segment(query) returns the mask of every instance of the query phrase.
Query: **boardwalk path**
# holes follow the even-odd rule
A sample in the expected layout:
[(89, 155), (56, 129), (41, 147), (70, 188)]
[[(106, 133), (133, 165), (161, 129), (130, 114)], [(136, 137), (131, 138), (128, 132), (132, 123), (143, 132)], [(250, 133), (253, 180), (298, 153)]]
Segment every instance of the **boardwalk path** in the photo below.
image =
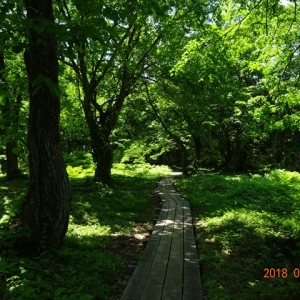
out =
[(162, 200), (162, 207), (158, 219), (143, 255), (136, 268), (120, 300), (187, 300), (200, 300), (203, 298), (202, 294), (199, 265), (193, 230), (192, 221), (189, 203), (178, 195), (174, 189), (172, 181), (175, 176), (170, 176), (160, 182), (158, 188), (159, 196)]

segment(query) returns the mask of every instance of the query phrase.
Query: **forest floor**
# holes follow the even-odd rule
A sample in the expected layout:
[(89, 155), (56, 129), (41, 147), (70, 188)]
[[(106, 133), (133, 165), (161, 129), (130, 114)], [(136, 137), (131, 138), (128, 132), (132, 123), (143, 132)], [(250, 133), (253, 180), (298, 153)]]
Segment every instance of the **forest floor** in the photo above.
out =
[(257, 300), (283, 300), (300, 299), (300, 178), (300, 174), (296, 172), (289, 172), (281, 170), (275, 170), (263, 175), (228, 175), (206, 172), (196, 175), (181, 178), (176, 180), (177, 188), (184, 198), (190, 202), (196, 230), (196, 236), (202, 269), (202, 282), (205, 299), (214, 300)]
[[(299, 299), (300, 279), (300, 224), (300, 174), (277, 170), (264, 175), (226, 175), (206, 172), (176, 179), (176, 187), (186, 200), (190, 202), (196, 230), (196, 238), (203, 272), (202, 279), (204, 294), (207, 300), (244, 300), (258, 299), (262, 300)], [(51, 251), (33, 259), (18, 258), (12, 250), (0, 253), (0, 298), (9, 300), (42, 299), (65, 300), (114, 300), (119, 299), (128, 281), (132, 271), (128, 266), (138, 260), (143, 250), (143, 241), (152, 225), (154, 210), (158, 202), (155, 192), (160, 179), (170, 174), (170, 168), (156, 166), (115, 164), (112, 173), (112, 182), (110, 186), (92, 181), (93, 167), (84, 161), (66, 160), (73, 196), (69, 229), (62, 248), (55, 251)], [(10, 217), (16, 213), (25, 194), (28, 182), (24, 180), (9, 181), (0, 176), (0, 222), (0, 227), (4, 228)], [(1, 244), (8, 243), (7, 233), (1, 230)]]
[[(155, 167), (146, 164), (134, 166), (121, 164), (115, 164), (112, 173), (112, 182), (110, 186), (94, 182), (92, 178), (93, 168), (79, 163), (67, 166), (73, 195), (69, 227), (62, 249), (45, 253), (33, 259), (20, 258), (11, 250), (2, 252), (0, 258), (0, 299), (6, 299), (23, 300), (27, 299), (84, 300), (98, 300), (119, 299), (126, 285), (133, 269), (127, 267), (138, 260), (143, 250), (143, 241), (151, 228), (158, 200), (155, 194), (155, 190), (160, 179), (170, 174), (170, 168), (161, 166)], [(7, 180), (0, 176), (0, 205), (0, 227), (4, 228), (10, 217), (16, 213), (25, 195), (28, 180)], [(3, 245), (7, 244), (10, 240), (7, 232), (2, 230), (0, 237)]]

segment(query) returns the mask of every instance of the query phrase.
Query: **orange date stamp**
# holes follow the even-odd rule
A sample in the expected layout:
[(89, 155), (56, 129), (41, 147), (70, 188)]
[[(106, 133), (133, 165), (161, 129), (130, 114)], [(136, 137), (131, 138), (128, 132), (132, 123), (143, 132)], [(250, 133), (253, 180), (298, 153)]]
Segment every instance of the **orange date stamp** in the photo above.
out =
[(289, 271), (287, 268), (264, 268), (264, 278), (268, 279), (271, 278), (287, 278), (288, 276), (292, 276), (295, 278), (300, 278), (300, 268), (294, 268), (294, 269)]

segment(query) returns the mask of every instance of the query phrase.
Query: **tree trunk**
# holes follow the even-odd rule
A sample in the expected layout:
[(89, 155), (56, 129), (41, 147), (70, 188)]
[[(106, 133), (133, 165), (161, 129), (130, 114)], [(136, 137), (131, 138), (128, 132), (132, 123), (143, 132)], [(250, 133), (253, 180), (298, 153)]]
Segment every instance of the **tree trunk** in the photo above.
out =
[[(21, 175), (22, 174), (19, 168), (18, 163), (18, 156), (14, 151), (14, 147), (15, 149), (17, 145), (15, 140), (12, 140), (6, 144), (6, 148), (7, 168), (7, 175), (6, 175), (8, 179), (13, 179)], [(19, 130), (19, 116), (22, 98), (22, 95), (18, 95), (17, 98), (16, 103), (12, 109), (13, 109), (11, 116), (12, 115), (14, 115), (10, 118), (11, 120), (11, 126), (17, 130)]]
[(200, 163), (200, 159), (202, 147), (201, 139), (200, 136), (195, 136), (195, 135), (191, 138), (193, 138), (194, 146), (194, 167), (197, 172), (200, 166), (199, 163)]
[(237, 158), (234, 167), (234, 171), (237, 172), (244, 172), (246, 169), (246, 162), (248, 155), (247, 151), (244, 148), (240, 147), (238, 149)]
[(110, 144), (110, 136), (112, 129), (107, 122), (107, 118), (102, 111), (102, 117), (98, 122), (92, 111), (91, 102), (87, 97), (92, 97), (89, 92), (90, 91), (85, 91), (85, 98), (83, 107), (86, 121), (88, 125), (90, 133), (92, 153), (94, 162), (96, 166), (94, 177), (94, 181), (100, 181), (104, 183), (108, 183), (111, 178), (111, 171), (113, 160), (113, 150)]
[(180, 148), (182, 155), (182, 172), (183, 174), (187, 174), (188, 172), (187, 168), (188, 166), (188, 159), (187, 161), (188, 155), (187, 150), (185, 146), (183, 144), (181, 148), (181, 150)]
[(273, 156), (276, 164), (280, 164), (283, 160), (284, 159), (284, 155), (282, 149), (282, 135), (283, 137), (282, 131), (278, 130), (276, 130), (275, 133), (274, 140), (273, 138), (272, 144)]
[[(19, 216), (17, 225), (29, 228), (31, 235), (27, 238), (23, 237), (16, 243), (16, 247), (21, 251), (27, 254), (35, 254), (42, 250), (51, 246), (58, 246), (67, 232), (71, 197), (70, 186), (59, 142), (59, 130), (60, 100), (49, 89), (49, 84), (43, 82), (39, 85), (35, 84), (36, 80), (44, 77), (51, 81), (54, 86), (58, 84), (57, 42), (51, 31), (54, 28), (47, 28), (40, 34), (30, 27), (28, 47), (25, 53), (25, 62), (29, 81), (30, 103), (28, 135), (30, 180), (28, 193), (21, 212)], [(27, 12), (27, 19), (36, 21), (46, 25), (45, 19), (54, 22), (52, 0), (24, 0)]]
[(286, 168), (291, 171), (298, 171), (299, 173), (300, 167), (300, 131), (296, 130), (298, 131), (293, 132), (292, 135), (292, 144), (290, 150), (286, 153), (288, 163), (287, 164)]
[[(7, 134), (6, 130), (10, 129), (12, 127), (17, 130), (19, 122), (19, 113), (21, 101), (21, 95), (18, 95), (17, 102), (13, 105), (12, 101), (8, 95), (8, 89), (7, 82), (5, 74), (5, 67), (4, 52), (3, 49), (0, 53), (0, 80), (3, 84), (3, 91), (7, 94), (5, 103), (1, 110), (2, 110), (3, 126), (4, 130), (1, 130), (1, 134), (5, 136)], [(12, 151), (16, 147), (16, 143), (13, 139), (13, 137), (10, 137), (10, 141), (6, 143), (6, 156), (5, 171), (7, 179), (13, 179), (22, 173), (21, 172), (18, 166), (18, 156)]]
[(148, 102), (152, 108), (155, 115), (161, 125), (165, 131), (175, 142), (177, 144), (180, 151), (181, 157), (182, 174), (187, 174), (188, 160), (188, 154), (187, 149), (184, 142), (182, 141), (180, 137), (171, 131), (164, 121), (160, 115), (157, 107), (154, 101), (151, 99), (148, 87), (146, 83), (145, 84), (146, 91)]
[(14, 179), (20, 175), (21, 175), (21, 172), (18, 166), (18, 155), (14, 153), (14, 150), (13, 150), (16, 146), (16, 145), (15, 141), (11, 141), (6, 144), (6, 152), (7, 166), (6, 175), (7, 179)]
[(94, 178), (95, 181), (100, 181), (104, 183), (108, 183), (110, 181), (111, 177), (111, 170), (113, 162), (113, 150), (110, 143), (109, 139), (109, 135), (105, 137), (101, 137), (103, 138), (100, 145), (98, 145), (99, 148), (97, 152), (98, 152), (96, 164), (96, 168)]
[(94, 177), (94, 181), (100, 181), (104, 183), (108, 183), (111, 178), (111, 171), (113, 160), (113, 150), (110, 144), (110, 137), (111, 131), (106, 126), (102, 126), (98, 124), (95, 118), (89, 116), (91, 111), (85, 114), (86, 118), (90, 131), (90, 136), (91, 140), (92, 148), (93, 159), (96, 166)]
[[(113, 162), (113, 149), (110, 143), (110, 136), (117, 123), (119, 115), (126, 97), (129, 95), (130, 90), (127, 86), (126, 76), (126, 72), (124, 71), (122, 83), (119, 93), (114, 102), (114, 105), (105, 111), (104, 111), (102, 106), (97, 103), (96, 92), (88, 82), (86, 70), (85, 66), (82, 66), (82, 70), (83, 78), (85, 78), (82, 83), (84, 94), (83, 108), (86, 121), (90, 131), (90, 135), (92, 146), (93, 156), (96, 167), (94, 178), (95, 181), (100, 181), (107, 184), (111, 178), (111, 170)], [(95, 112), (96, 110), (99, 115), (97, 119)]]
[(232, 144), (228, 136), (228, 140), (227, 138), (225, 145), (226, 151), (224, 156), (224, 160), (223, 167), (226, 168), (230, 165), (232, 158)]
[(226, 134), (225, 138), (226, 138), (225, 142), (224, 143), (224, 149), (225, 151), (221, 154), (223, 154), (224, 162), (217, 168), (220, 169), (224, 169), (224, 170), (228, 169), (232, 161), (232, 155), (233, 157), (232, 148), (232, 144), (228, 135)]

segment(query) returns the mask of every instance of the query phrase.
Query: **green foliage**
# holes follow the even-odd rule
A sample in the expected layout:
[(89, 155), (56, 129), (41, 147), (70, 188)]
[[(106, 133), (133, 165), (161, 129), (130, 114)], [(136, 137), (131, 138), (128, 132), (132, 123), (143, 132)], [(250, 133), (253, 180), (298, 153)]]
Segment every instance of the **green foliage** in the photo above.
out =
[(71, 72), (70, 68), (66, 66), (60, 65), (60, 82), (59, 84), (61, 92), (61, 111), (60, 115), (61, 135), (61, 145), (63, 152), (70, 154), (74, 151), (78, 151), (83, 150), (85, 152), (89, 151), (90, 145), (90, 139), (89, 134), (88, 127), (85, 120), (80, 101), (81, 92), (76, 82), (76, 79)]
[(84, 169), (89, 169), (93, 163), (92, 159), (92, 155), (90, 153), (86, 153), (86, 151), (82, 150), (75, 150), (68, 154), (65, 154), (64, 156), (64, 160), (70, 169), (72, 169), (72, 167), (81, 167)]
[[(17, 179), (13, 181), (7, 181), (4, 175), (6, 174), (0, 174), (0, 196), (1, 200), (0, 205), (0, 234), (1, 246), (2, 254), (14, 253), (11, 248), (17, 237), (21, 237), (29, 235), (27, 229), (13, 229), (12, 232), (7, 231), (6, 228), (11, 220), (20, 210), (23, 202), (25, 198), (25, 190), (27, 181)], [(3, 261), (0, 255), (0, 279), (1, 277), (1, 264)]]
[[(300, 175), (296, 172), (289, 172), (281, 170), (276, 170), (262, 175), (239, 175), (233, 176), (214, 173), (206, 173), (177, 180), (178, 188), (190, 202), (197, 228), (197, 238), (201, 262), (204, 266), (203, 282), (204, 294), (211, 299), (278, 299), (286, 295), (291, 296), (299, 290), (297, 280), (293, 275), (294, 268), (298, 268), (298, 258), (300, 254), (300, 204), (299, 200), (300, 192)], [(288, 278), (263, 279), (265, 268), (287, 268), (289, 272)], [(232, 286), (233, 275), (235, 284)]]
[[(133, 260), (138, 260), (137, 244), (131, 246), (132, 240), (136, 239), (138, 244), (143, 244), (134, 236), (138, 226), (143, 228), (144, 235), (150, 227), (154, 214), (154, 203), (150, 196), (157, 184), (159, 178), (170, 173), (170, 168), (161, 166), (116, 164), (113, 169), (113, 181), (111, 187), (92, 181), (90, 168), (92, 164), (90, 156), (81, 151), (70, 154), (67, 158), (72, 165), (68, 165), (73, 196), (69, 228), (64, 244), (60, 250), (46, 252), (33, 259), (25, 258), (20, 259), (10, 248), (15, 236), (5, 229), (10, 217), (14, 216), (22, 202), (27, 182), (19, 180), (17, 182), (7, 181), (2, 177), (0, 187), (0, 199), (6, 199), (0, 203), (1, 230), (0, 283), (0, 299), (55, 299), (59, 300), (64, 299), (105, 299), (118, 299), (124, 287), (118, 280), (126, 277), (126, 266)], [(21, 231), (19, 235), (25, 235)]]
[(167, 166), (160, 165), (158, 166), (153, 166), (147, 163), (143, 164), (133, 164), (115, 163), (114, 166), (113, 170), (113, 174), (124, 174), (131, 177), (133, 176), (137, 176), (141, 175), (143, 177), (149, 177), (147, 178), (155, 177), (159, 174), (161, 176), (165, 176), (170, 175), (171, 171), (171, 169)]
[[(26, 260), (18, 263), (14, 255), (1, 260), (0, 291), (8, 299), (35, 299), (40, 297), (58, 299), (107, 299), (112, 293), (114, 280), (124, 265), (123, 258), (111, 251), (119, 236), (131, 235), (136, 222), (148, 223), (152, 213), (152, 206), (147, 197), (157, 178), (169, 173), (168, 167), (153, 167), (149, 163), (159, 163), (179, 166), (185, 154), (189, 165), (225, 168), (235, 171), (250, 169), (266, 170), (275, 166), (300, 171), (299, 98), (299, 6), (296, 2), (282, 5), (279, 1), (197, 1), (149, 1), (146, 6), (142, 1), (67, 1), (53, 2), (57, 25), (48, 24), (45, 20), (24, 23), (25, 13), (22, 1), (3, 1), (0, 5), (0, 53), (4, 52), (6, 68), (0, 71), (5, 77), (0, 83), (0, 122), (0, 143), (1, 159), (6, 142), (15, 141), (17, 146), (12, 150), (27, 162), (26, 127), (29, 112), (27, 79), (24, 73), (23, 50), (27, 43), (25, 29), (31, 26), (37, 33), (55, 32), (59, 43), (60, 69), (60, 81), (59, 88), (44, 75), (34, 82), (35, 92), (46, 87), (61, 100), (61, 143), (74, 194), (68, 234), (63, 248), (55, 253), (48, 253), (34, 261)], [(261, 281), (261, 273), (265, 266), (292, 267), (299, 252), (299, 186), (299, 174), (277, 170), (263, 176), (228, 176), (217, 174), (208, 174), (192, 177), (182, 182), (182, 188), (188, 195), (199, 221), (203, 255), (202, 259), (212, 274), (204, 276), (206, 293), (213, 299), (241, 299), (243, 289), (257, 299), (284, 294), (287, 284), (292, 294), (297, 284), (290, 278), (286, 280)], [(91, 176), (95, 169), (91, 153), (90, 131), (97, 128), (96, 133), (108, 133), (109, 139), (106, 143), (117, 149), (111, 186), (93, 182)], [(0, 226), (5, 227), (21, 205), (25, 191), (23, 181), (9, 183), (0, 178), (1, 219)], [(3, 244), (9, 248), (13, 239), (7, 234), (2, 236)], [(239, 284), (232, 286), (232, 274), (239, 274)], [(84, 118), (90, 115), (96, 125), (93, 129)], [(245, 260), (244, 270), (237, 264)]]
[(57, 84), (53, 83), (50, 78), (43, 75), (39, 75), (34, 81), (32, 84), (33, 84), (34, 91), (33, 92), (33, 96), (37, 94), (40, 90), (46, 87), (47, 87), (52, 95), (58, 98), (60, 97), (60, 90)]
[(155, 163), (164, 153), (172, 149), (172, 144), (167, 137), (161, 136), (158, 142), (154, 144), (153, 135), (151, 140), (144, 139), (146, 140), (141, 140), (131, 143), (127, 149), (123, 151), (123, 156), (121, 160), (122, 163), (132, 163), (137, 164), (142, 163), (142, 164), (150, 161)]
[[(138, 1), (128, 2), (116, 1), (89, 1), (88, 8), (79, 1), (54, 2), (54, 11), (57, 24), (53, 26), (44, 19), (32, 22), (25, 21), (23, 2), (9, 3), (5, 0), (1, 5), (0, 25), (3, 29), (0, 47), (5, 53), (8, 92), (0, 91), (0, 103), (9, 103), (11, 113), (15, 116), (16, 96), (23, 94), (20, 121), (12, 127), (0, 121), (0, 127), (5, 128), (5, 132), (0, 132), (1, 146), (8, 140), (17, 141), (16, 151), (24, 163), (27, 154), (25, 134), (28, 111), (26, 79), (22, 51), (26, 44), (25, 28), (30, 27), (40, 33), (47, 31), (55, 32), (58, 40), (60, 63), (59, 87), (42, 76), (35, 81), (36, 89), (47, 88), (55, 95), (61, 98), (61, 144), (64, 152), (69, 153), (75, 150), (104, 153), (91, 148), (100, 143), (91, 142), (90, 134), (94, 131), (109, 136), (104, 144), (116, 149), (115, 162), (161, 163), (180, 166), (179, 153), (186, 151), (188, 164), (197, 166), (226, 168), (232, 170), (258, 169), (262, 165), (274, 165), (295, 170), (300, 168), (297, 158), (297, 134), (299, 130), (299, 46), (299, 24), (296, 17), (299, 9), (297, 5), (264, 0), (254, 3), (242, 1), (228, 2), (190, 1), (150, 2), (146, 5)], [(157, 108), (158, 117), (147, 101), (146, 84), (152, 101)], [(84, 99), (89, 102), (90, 113), (84, 113), (82, 105)], [(85, 118), (88, 114), (94, 121), (93, 131)], [(243, 163), (240, 152), (247, 156)], [(201, 147), (196, 145), (197, 140), (201, 142)], [(158, 120), (159, 115), (165, 126)]]

